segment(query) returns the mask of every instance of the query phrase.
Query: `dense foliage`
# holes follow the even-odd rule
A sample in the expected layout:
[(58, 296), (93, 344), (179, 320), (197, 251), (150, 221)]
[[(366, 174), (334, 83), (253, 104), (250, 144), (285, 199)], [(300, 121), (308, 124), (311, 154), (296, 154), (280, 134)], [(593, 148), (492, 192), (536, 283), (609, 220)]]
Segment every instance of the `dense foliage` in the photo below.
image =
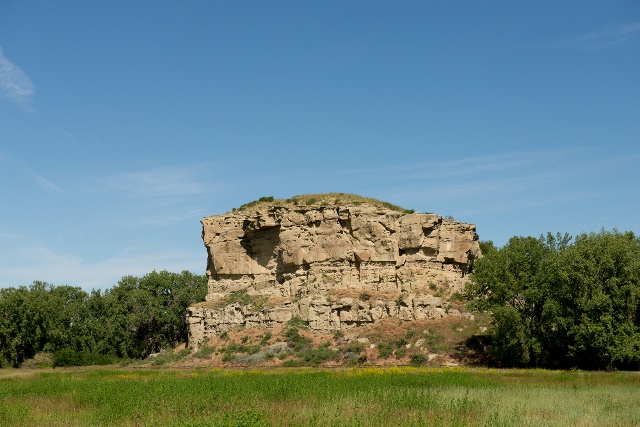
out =
[(179, 274), (165, 271), (154, 271), (140, 278), (131, 276), (123, 277), (116, 286), (103, 292), (95, 290), (89, 293), (78, 287), (66, 286), (55, 286), (42, 282), (35, 282), (29, 287), (8, 288), (0, 289), (0, 366), (18, 366), (25, 360), (42, 351), (54, 353), (61, 364), (70, 364), (74, 361), (106, 360), (98, 355), (125, 358), (142, 358), (163, 348), (173, 347), (187, 339), (186, 306), (204, 300), (206, 292), (206, 277), (185, 271)]
[(475, 306), (492, 314), (494, 327), (491, 333), (491, 353), (498, 362), (505, 366), (599, 369), (640, 369), (640, 240), (632, 233), (608, 232), (603, 230), (599, 233), (582, 234), (573, 241), (566, 235), (549, 235), (545, 238), (514, 237), (502, 248), (488, 251), (483, 258), (477, 261), (467, 293), (474, 301)]

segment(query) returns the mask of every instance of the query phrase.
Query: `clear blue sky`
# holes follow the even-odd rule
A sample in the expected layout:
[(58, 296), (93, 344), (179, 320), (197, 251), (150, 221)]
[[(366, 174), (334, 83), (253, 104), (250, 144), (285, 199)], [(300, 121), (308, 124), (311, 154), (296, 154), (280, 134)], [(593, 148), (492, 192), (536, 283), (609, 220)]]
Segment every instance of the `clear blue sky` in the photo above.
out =
[(205, 272), (207, 255), (200, 237), (200, 218), (221, 213), (262, 196), (288, 197), (298, 194), (337, 191), (375, 197), (423, 212), (433, 212), (476, 224), (480, 237), (502, 246), (511, 236), (561, 232), (575, 234), (612, 228), (640, 233), (640, 9), (639, 1), (405, 1), (65, 1), (0, 1), (0, 287), (30, 285), (34, 280), (92, 288), (110, 288), (124, 275), (143, 275), (154, 270)]

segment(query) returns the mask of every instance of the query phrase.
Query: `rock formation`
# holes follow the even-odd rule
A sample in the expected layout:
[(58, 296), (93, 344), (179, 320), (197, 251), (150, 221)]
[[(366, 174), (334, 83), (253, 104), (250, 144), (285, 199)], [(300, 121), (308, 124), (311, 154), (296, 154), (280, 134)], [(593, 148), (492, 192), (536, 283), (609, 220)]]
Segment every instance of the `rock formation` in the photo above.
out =
[(406, 320), (437, 318), (461, 313), (450, 306), (450, 296), (462, 290), (474, 261), (480, 254), (475, 226), (446, 219), (434, 214), (409, 213), (391, 205), (360, 198), (346, 202), (324, 198), (321, 203), (314, 197), (303, 203), (262, 203), (248, 209), (204, 218), (202, 236), (208, 252), (207, 275), (209, 279), (206, 301), (188, 308), (188, 320), (190, 327), (189, 345), (196, 349), (206, 338), (238, 327), (249, 328), (256, 326), (276, 327), (297, 316), (308, 323), (310, 329), (321, 331), (345, 329), (391, 317)]

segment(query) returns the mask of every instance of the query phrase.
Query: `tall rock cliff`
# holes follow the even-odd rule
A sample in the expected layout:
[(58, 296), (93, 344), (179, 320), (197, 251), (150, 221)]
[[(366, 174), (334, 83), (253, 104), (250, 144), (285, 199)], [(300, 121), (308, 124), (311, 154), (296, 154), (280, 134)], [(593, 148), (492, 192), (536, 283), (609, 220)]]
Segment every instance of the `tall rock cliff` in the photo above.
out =
[(298, 201), (264, 203), (236, 212), (204, 218), (202, 235), (208, 254), (207, 275), (209, 279), (207, 300), (188, 309), (190, 329), (189, 346), (196, 348), (208, 337), (236, 328), (250, 328), (255, 326), (276, 327), (296, 316), (307, 322), (310, 329), (321, 331), (345, 329), (391, 317), (406, 320), (434, 318), (461, 314), (449, 304), (451, 295), (462, 290), (475, 259), (481, 256), (475, 226), (446, 219), (434, 214), (409, 213), (391, 205), (364, 198), (351, 198), (345, 202), (336, 197), (314, 197)]

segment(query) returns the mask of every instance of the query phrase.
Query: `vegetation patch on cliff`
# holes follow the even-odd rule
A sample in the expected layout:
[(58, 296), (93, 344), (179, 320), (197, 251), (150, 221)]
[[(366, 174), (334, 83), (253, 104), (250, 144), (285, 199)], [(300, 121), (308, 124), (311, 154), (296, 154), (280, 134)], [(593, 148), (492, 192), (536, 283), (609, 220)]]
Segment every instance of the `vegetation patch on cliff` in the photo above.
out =
[(372, 198), (346, 193), (339, 193), (324, 193), (299, 195), (284, 199), (276, 199), (272, 196), (265, 196), (253, 201), (244, 204), (237, 208), (233, 208), (232, 212), (239, 211), (244, 211), (269, 206), (282, 206), (286, 205), (301, 206), (341, 206), (350, 205), (357, 206), (365, 203), (375, 206), (403, 213), (413, 213), (414, 209), (407, 209), (387, 202)]

